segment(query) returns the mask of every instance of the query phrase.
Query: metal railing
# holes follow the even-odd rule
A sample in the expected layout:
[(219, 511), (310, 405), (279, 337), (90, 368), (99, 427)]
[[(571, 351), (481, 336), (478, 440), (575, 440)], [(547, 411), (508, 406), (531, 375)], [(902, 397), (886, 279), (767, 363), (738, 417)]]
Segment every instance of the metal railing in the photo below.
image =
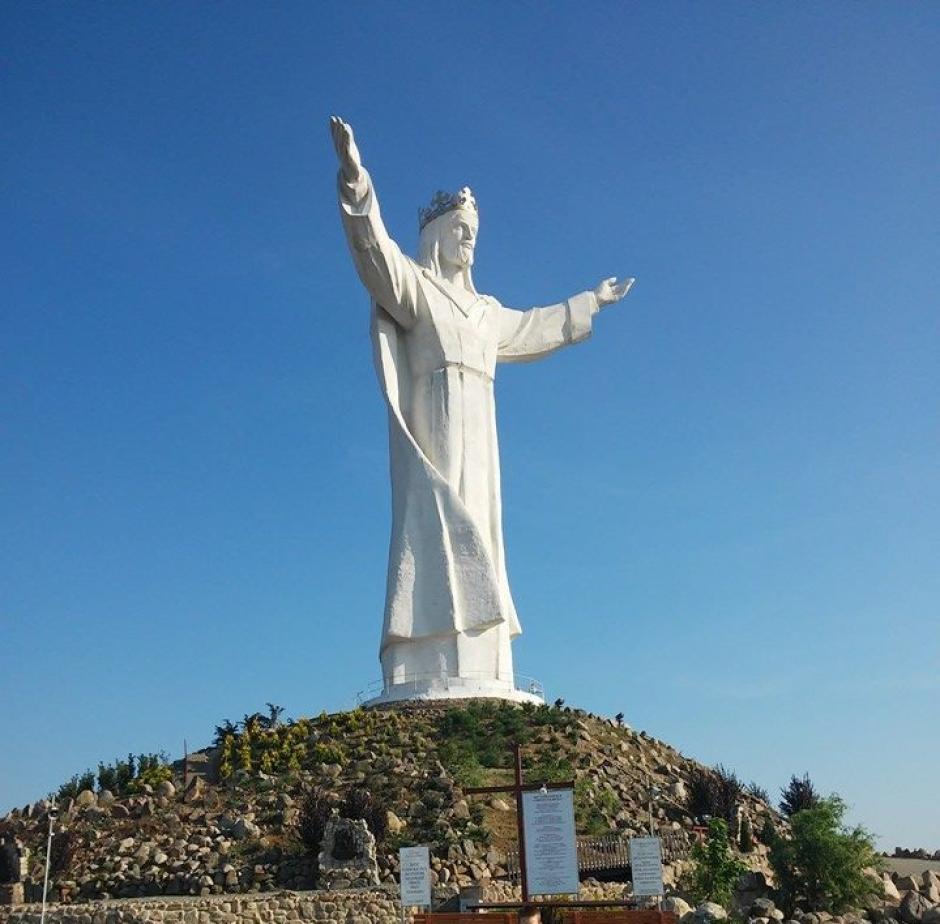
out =
[[(612, 834), (599, 837), (582, 836), (577, 838), (577, 848), (579, 876), (585, 877), (617, 873), (628, 874), (630, 867), (629, 835)], [(688, 858), (694, 840), (687, 831), (666, 831), (656, 835), (661, 838), (662, 859), (665, 864)], [(513, 883), (519, 883), (519, 865), (518, 850), (512, 849), (505, 853), (506, 878)]]
[(439, 671), (437, 672), (411, 672), (398, 679), (386, 678), (371, 683), (356, 693), (356, 701), (358, 706), (376, 697), (394, 692), (404, 692), (409, 686), (416, 695), (435, 690), (450, 692), (465, 691), (472, 696), (475, 689), (497, 691), (501, 686), (507, 692), (512, 691), (526, 693), (544, 699), (544, 688), (539, 680), (524, 675), (514, 674), (510, 679), (494, 676), (492, 672), (482, 671), (464, 671), (458, 676)]

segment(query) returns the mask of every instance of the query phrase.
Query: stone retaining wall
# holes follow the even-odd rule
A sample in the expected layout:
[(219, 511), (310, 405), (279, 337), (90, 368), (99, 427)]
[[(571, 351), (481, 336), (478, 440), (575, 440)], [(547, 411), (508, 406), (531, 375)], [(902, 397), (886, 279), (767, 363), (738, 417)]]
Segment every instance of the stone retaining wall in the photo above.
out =
[[(192, 897), (112, 900), (71, 904), (52, 904), (47, 907), (46, 924), (290, 924), (301, 921), (316, 924), (402, 924), (397, 893), (376, 890), (334, 892), (319, 891), (302, 893), (288, 892)], [(0, 906), (0, 924), (40, 924), (41, 905)]]

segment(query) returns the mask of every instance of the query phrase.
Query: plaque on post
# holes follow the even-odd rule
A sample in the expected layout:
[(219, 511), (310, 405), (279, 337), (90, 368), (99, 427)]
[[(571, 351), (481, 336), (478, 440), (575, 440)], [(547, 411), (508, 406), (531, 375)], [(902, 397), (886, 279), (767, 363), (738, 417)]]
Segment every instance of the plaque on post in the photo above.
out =
[(401, 904), (403, 908), (417, 906), (431, 908), (431, 892), (429, 850), (427, 846), (401, 847), (399, 852), (400, 864), (400, 886)]
[(577, 894), (579, 889), (577, 850), (573, 798), (573, 789), (541, 789), (522, 793), (524, 848), (529, 895), (544, 895)]
[(638, 896), (660, 896), (664, 894), (662, 867), (661, 842), (659, 837), (639, 837), (630, 839), (630, 858), (633, 887), (633, 895)]

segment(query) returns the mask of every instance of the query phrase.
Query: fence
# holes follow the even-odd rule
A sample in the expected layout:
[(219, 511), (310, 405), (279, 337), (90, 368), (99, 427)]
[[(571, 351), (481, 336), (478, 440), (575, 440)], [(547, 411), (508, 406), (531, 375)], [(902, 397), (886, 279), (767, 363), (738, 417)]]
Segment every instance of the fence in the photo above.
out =
[[(577, 844), (579, 878), (614, 879), (618, 877), (629, 878), (630, 866), (629, 837), (624, 835), (608, 835), (600, 837), (578, 837)], [(663, 863), (671, 863), (688, 857), (693, 843), (693, 837), (683, 830), (660, 833)], [(519, 872), (518, 851), (514, 849), (506, 852), (507, 878), (514, 883), (519, 883)]]

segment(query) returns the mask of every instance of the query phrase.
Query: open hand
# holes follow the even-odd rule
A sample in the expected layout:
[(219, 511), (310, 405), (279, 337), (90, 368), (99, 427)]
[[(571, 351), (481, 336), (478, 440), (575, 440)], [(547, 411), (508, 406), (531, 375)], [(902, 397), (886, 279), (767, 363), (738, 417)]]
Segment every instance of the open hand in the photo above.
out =
[(362, 170), (362, 161), (354, 137), (353, 131), (350, 125), (337, 116), (330, 116), (330, 127), (334, 145), (344, 179), (350, 183), (355, 183), (360, 177)]
[(612, 304), (622, 299), (627, 293), (635, 282), (635, 278), (630, 277), (620, 282), (617, 281), (617, 277), (611, 277), (601, 281), (594, 290), (594, 293), (598, 303), (599, 309)]

